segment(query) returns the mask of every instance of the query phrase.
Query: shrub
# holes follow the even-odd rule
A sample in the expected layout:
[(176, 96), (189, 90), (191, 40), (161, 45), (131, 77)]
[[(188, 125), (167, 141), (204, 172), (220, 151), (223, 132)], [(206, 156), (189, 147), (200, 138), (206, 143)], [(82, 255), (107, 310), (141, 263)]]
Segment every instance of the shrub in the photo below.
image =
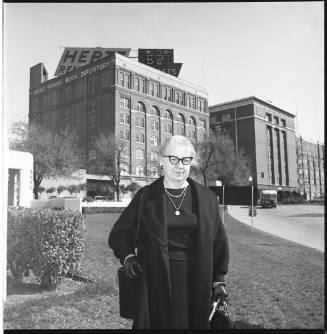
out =
[(23, 274), (31, 269), (41, 284), (50, 289), (56, 288), (59, 282), (61, 276), (63, 276), (69, 271), (79, 271), (80, 262), (84, 249), (86, 227), (84, 217), (81, 213), (68, 210), (62, 210), (60, 211), (48, 209), (43, 210), (22, 208), (18, 207), (12, 208), (8, 207), (8, 220), (7, 237), (8, 247), (7, 258), (8, 266), (15, 278), (21, 279)]
[(71, 195), (74, 193), (79, 193), (80, 191), (80, 187), (77, 185), (69, 185), (67, 188), (67, 189)]
[(50, 193), (50, 194), (55, 192), (56, 190), (56, 188), (55, 187), (51, 187), (46, 189), (46, 193)]
[(61, 185), (57, 187), (57, 193), (60, 194), (65, 190), (67, 189), (65, 186)]

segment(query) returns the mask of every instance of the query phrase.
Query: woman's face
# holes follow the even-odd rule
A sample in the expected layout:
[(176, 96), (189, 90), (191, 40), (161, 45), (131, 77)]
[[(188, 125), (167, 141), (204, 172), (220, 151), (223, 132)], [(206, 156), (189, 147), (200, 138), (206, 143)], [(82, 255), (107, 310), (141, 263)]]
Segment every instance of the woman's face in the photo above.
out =
[(190, 169), (190, 165), (183, 165), (182, 161), (178, 161), (175, 165), (171, 163), (169, 158), (166, 156), (172, 156), (176, 157), (180, 159), (182, 158), (191, 157), (191, 150), (188, 146), (182, 145), (171, 144), (166, 147), (165, 153), (165, 157), (161, 157), (160, 161), (162, 166), (163, 166), (164, 176), (166, 178), (171, 182), (179, 183), (179, 184), (186, 180), (189, 175)]

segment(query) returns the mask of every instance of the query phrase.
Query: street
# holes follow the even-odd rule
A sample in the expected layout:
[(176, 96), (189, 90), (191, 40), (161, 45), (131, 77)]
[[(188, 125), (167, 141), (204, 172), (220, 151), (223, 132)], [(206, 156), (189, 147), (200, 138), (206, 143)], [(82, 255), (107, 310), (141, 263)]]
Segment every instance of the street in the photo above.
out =
[[(305, 204), (280, 205), (275, 208), (268, 208), (264, 209), (260, 207), (257, 208), (257, 215), (253, 219), (253, 227), (260, 230), (273, 234), (277, 236), (324, 252), (324, 205)], [(249, 208), (245, 206), (228, 205), (228, 210), (229, 214), (239, 221), (252, 226), (251, 218), (249, 215)]]

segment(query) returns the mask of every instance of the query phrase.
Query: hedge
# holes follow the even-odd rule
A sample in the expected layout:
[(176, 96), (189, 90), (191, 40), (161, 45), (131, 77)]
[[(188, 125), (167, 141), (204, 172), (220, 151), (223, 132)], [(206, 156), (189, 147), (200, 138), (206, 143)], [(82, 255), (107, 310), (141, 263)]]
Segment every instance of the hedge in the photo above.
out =
[(86, 231), (86, 226), (84, 216), (80, 213), (69, 210), (33, 209), (18, 207), (8, 207), (8, 214), (7, 241), (8, 248), (7, 257), (7, 263), (13, 276), (18, 279), (21, 279), (23, 274), (32, 270), (34, 274), (41, 284), (50, 289), (56, 288), (61, 278), (71, 271), (80, 271), (80, 261), (84, 251)]

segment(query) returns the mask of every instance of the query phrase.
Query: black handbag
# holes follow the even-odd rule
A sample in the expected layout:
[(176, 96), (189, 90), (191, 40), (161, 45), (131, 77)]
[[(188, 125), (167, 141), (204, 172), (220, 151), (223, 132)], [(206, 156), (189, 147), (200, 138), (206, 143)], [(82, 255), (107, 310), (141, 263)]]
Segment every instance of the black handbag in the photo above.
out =
[(211, 306), (210, 314), (209, 319), (210, 329), (228, 329), (233, 328), (233, 325), (228, 313), (228, 306), (227, 299), (223, 300), (219, 299), (218, 300), (214, 302)]
[[(123, 266), (118, 269), (117, 276), (117, 280), (119, 291), (119, 300), (120, 316), (127, 319), (133, 319), (134, 317), (137, 305), (136, 304), (136, 293), (139, 289), (140, 281), (134, 281), (130, 279), (127, 275), (125, 268)], [(134, 250), (136, 250), (138, 236), (141, 218), (141, 210), (142, 212), (144, 193), (145, 189), (144, 189), (141, 196), (141, 201), (138, 213), (138, 223), (135, 238), (134, 246)]]

